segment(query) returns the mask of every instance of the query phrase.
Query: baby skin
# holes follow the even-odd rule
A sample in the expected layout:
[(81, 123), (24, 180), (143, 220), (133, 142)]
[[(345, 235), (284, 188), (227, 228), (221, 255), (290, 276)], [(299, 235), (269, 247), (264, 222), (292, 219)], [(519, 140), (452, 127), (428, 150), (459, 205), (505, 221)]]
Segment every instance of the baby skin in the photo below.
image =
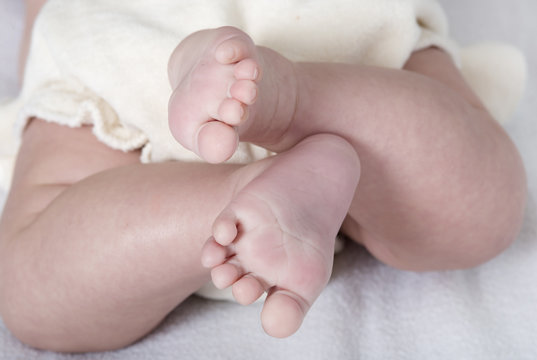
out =
[[(495, 192), (484, 191), (476, 179), (496, 172), (482, 162), (484, 158), (494, 157), (515, 165), (514, 173), (520, 174), (520, 159), (508, 140), (461, 78), (440, 70), (434, 66), (453, 67), (438, 50), (432, 50), (433, 59), (421, 60), (419, 55), (406, 65), (438, 79), (434, 79), (395, 70), (370, 68), (341, 64), (293, 63), (272, 50), (255, 45), (248, 35), (236, 28), (226, 27), (193, 33), (179, 45), (170, 59), (169, 72), (173, 92), (169, 108), (169, 124), (172, 133), (181, 144), (212, 164), (223, 162), (234, 154), (239, 140), (254, 143), (279, 153), (268, 168), (241, 188), (213, 224), (213, 234), (202, 251), (202, 264), (211, 269), (213, 283), (220, 288), (231, 287), (238, 303), (249, 304), (268, 290), (261, 321), (268, 334), (279, 337), (289, 336), (298, 329), (308, 309), (326, 284), (331, 271), (334, 239), (346, 213), (343, 230), (381, 260), (395, 267), (411, 270), (465, 268), (486, 261), (510, 244), (520, 225), (524, 193), (523, 176), (500, 180), (495, 186), (513, 189), (507, 210), (502, 208)], [(495, 229), (488, 235), (481, 231), (475, 239), (485, 239), (453, 246), (452, 240), (484, 228), (499, 211), (512, 225)], [(470, 206), (451, 200), (465, 198), (474, 191), (481, 194), (480, 205), (467, 211), (481, 215), (468, 217), (461, 209)], [(461, 159), (450, 140), (438, 134), (452, 134), (457, 140), (456, 148), (469, 164), (453, 168)], [(439, 195), (439, 190), (449, 178), (457, 178), (457, 185)], [(502, 142), (503, 146), (486, 146), (483, 133)], [(416, 107), (415, 98), (432, 99), (425, 108)], [(482, 152), (475, 152), (475, 141), (484, 141)], [(379, 99), (390, 99), (390, 106), (378, 107)], [(444, 206), (439, 212), (431, 212), (440, 202)], [(422, 172), (435, 168), (432, 177)], [(355, 193), (359, 177), (361, 186)]]
[(140, 164), (138, 151), (123, 153), (98, 142), (89, 126), (73, 129), (39, 119), (32, 120), (25, 130), (9, 195), (0, 222), (0, 313), (4, 323), (21, 341), (41, 349), (72, 352), (109, 350), (124, 347), (146, 335), (183, 301), (210, 279), (220, 288), (231, 286), (238, 303), (248, 304), (267, 291), (261, 322), (268, 334), (284, 338), (298, 329), (305, 315), (327, 283), (332, 268), (334, 239), (339, 229), (385, 264), (399, 269), (418, 271), (471, 268), (498, 255), (515, 239), (523, 219), (526, 191), (524, 171), (518, 152), (503, 129), (490, 116), (446, 53), (434, 47), (414, 52), (398, 70), (353, 64), (292, 62), (271, 49), (256, 46), (246, 34), (232, 27), (196, 32), (181, 42), (169, 60), (169, 72), (173, 93), (169, 103), (169, 127), (177, 140), (209, 163), (221, 163), (233, 155), (239, 139), (265, 147), (278, 155), (245, 165), (171, 162)]
[[(254, 302), (267, 290), (268, 295), (263, 308), (262, 323), (266, 333), (276, 337), (287, 337), (298, 329), (306, 313), (327, 283), (331, 273), (335, 238), (348, 210), (359, 180), (359, 162), (355, 151), (349, 143), (337, 136), (322, 134), (310, 136), (274, 158), (253, 165), (264, 169), (257, 175), (244, 177), (232, 201), (216, 219), (213, 226), (213, 235), (202, 249), (202, 264), (211, 269), (212, 282), (220, 289), (231, 286), (235, 300), (244, 305)], [(170, 105), (170, 128), (179, 142), (209, 162), (216, 163), (227, 160), (236, 150), (240, 138), (266, 144), (272, 139), (277, 139), (280, 134), (271, 134), (272, 129), (288, 127), (277, 123), (291, 120), (292, 107), (284, 108), (278, 104), (278, 96), (289, 94), (281, 92), (276, 81), (260, 81), (264, 72), (268, 78), (278, 70), (274, 66), (287, 65), (284, 58), (269, 63), (273, 66), (262, 66), (264, 56), (273, 57), (280, 56), (267, 49), (257, 48), (246, 34), (235, 28), (223, 28), (198, 32), (183, 41), (171, 60), (170, 77), (175, 90)], [(177, 61), (182, 66), (173, 66)]]

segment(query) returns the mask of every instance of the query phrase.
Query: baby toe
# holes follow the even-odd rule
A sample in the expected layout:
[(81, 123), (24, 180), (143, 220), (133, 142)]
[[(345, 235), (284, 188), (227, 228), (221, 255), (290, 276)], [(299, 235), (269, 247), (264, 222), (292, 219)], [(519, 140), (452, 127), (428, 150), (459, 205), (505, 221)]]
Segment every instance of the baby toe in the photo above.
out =
[(218, 265), (223, 263), (229, 255), (229, 249), (221, 245), (215, 241), (212, 236), (204, 245), (202, 250), (201, 259), (202, 265), (207, 268), (212, 268)]
[(211, 274), (212, 281), (215, 286), (219, 289), (224, 289), (230, 286), (241, 277), (241, 273), (239, 269), (234, 265), (229, 263), (224, 263), (212, 269)]
[(250, 80), (238, 80), (231, 86), (230, 91), (230, 95), (237, 100), (247, 105), (252, 105), (257, 98), (258, 90), (256, 83)]
[(247, 41), (240, 36), (236, 36), (224, 41), (218, 45), (215, 51), (215, 57), (218, 62), (222, 64), (230, 64), (235, 63), (241, 60), (250, 55), (250, 47)]
[(250, 58), (248, 58), (241, 61), (235, 65), (234, 70), (234, 75), (236, 79), (258, 81), (261, 77), (261, 73), (260, 68), (257, 62)]
[(248, 114), (248, 110), (246, 106), (238, 100), (232, 98), (228, 98), (223, 100), (219, 107), (218, 112), (220, 120), (227, 124), (231, 126), (238, 126), (247, 119)]
[(209, 121), (200, 127), (197, 136), (197, 154), (210, 163), (221, 163), (229, 159), (237, 149), (238, 143), (238, 135), (236, 131), (233, 127), (229, 126), (222, 122), (218, 121)]
[(218, 243), (223, 246), (227, 246), (231, 244), (236, 238), (238, 233), (237, 226), (237, 218), (234, 212), (227, 208), (217, 218), (213, 224), (212, 230), (214, 239)]
[(247, 274), (238, 280), (233, 284), (232, 291), (233, 295), (237, 302), (243, 305), (248, 305), (254, 302), (264, 293), (264, 289), (260, 282), (252, 276)]
[(308, 308), (307, 304), (297, 295), (287, 291), (277, 290), (270, 293), (267, 297), (261, 315), (262, 325), (266, 333), (277, 338), (282, 338), (290, 336), (298, 330), (302, 323)]

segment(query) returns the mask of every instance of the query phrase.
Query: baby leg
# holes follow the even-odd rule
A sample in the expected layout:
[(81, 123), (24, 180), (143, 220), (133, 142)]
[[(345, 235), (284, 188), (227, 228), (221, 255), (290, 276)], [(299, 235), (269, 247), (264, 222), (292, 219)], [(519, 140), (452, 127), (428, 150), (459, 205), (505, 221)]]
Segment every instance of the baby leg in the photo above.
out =
[[(447, 54), (437, 49), (429, 49), (412, 54), (405, 67), (405, 71), (349, 64), (313, 63), (292, 63), (276, 53), (262, 47), (255, 47), (247, 36), (236, 28), (206, 30), (204, 37), (193, 35), (205, 47), (223, 49), (236, 47), (259, 67), (263, 77), (254, 82), (257, 89), (257, 99), (249, 108), (250, 116), (228, 124), (243, 140), (253, 142), (277, 152), (285, 151), (309, 135), (329, 133), (341, 136), (351, 144), (360, 156), (363, 174), (345, 228), (353, 238), (365, 244), (377, 257), (396, 267), (418, 270), (452, 268), (474, 266), (495, 256), (513, 241), (520, 227), (525, 203), (525, 176), (520, 156), (507, 135), (490, 116), (477, 97), (467, 85)], [(180, 95), (170, 103), (170, 123), (180, 114), (200, 110), (174, 105), (179, 103)], [(180, 127), (189, 138), (203, 137), (203, 133)], [(227, 101), (225, 90), (221, 89), (217, 104)], [(233, 42), (213, 40), (223, 39), (231, 33), (235, 33)], [(217, 60), (214, 52), (210, 56), (204, 55), (199, 58)], [(219, 132), (215, 131), (211, 143), (218, 141)], [(204, 77), (199, 67), (193, 73)], [(198, 121), (194, 128), (201, 128)]]
[(231, 202), (217, 218), (213, 227), (213, 235), (203, 250), (202, 261), (205, 266), (212, 268), (212, 278), (215, 285), (221, 289), (232, 285), (234, 297), (241, 303), (248, 304), (256, 300), (264, 291), (269, 291), (262, 313), (262, 324), (267, 333), (276, 337), (287, 337), (298, 329), (306, 313), (326, 284), (331, 273), (335, 238), (352, 199), (359, 177), (359, 160), (354, 150), (344, 139), (331, 135), (316, 135), (306, 139), (288, 151), (256, 164), (260, 170), (255, 177), (245, 177), (244, 185), (239, 186)]
[(232, 165), (189, 164), (174, 162), (155, 164), (139, 164), (137, 153), (127, 154), (112, 150), (96, 140), (89, 127), (74, 129), (35, 120), (27, 128), (15, 171), (13, 184), (0, 224), (0, 312), (7, 327), (23, 342), (42, 349), (61, 351), (88, 351), (107, 350), (125, 346), (145, 335), (161, 321), (169, 312), (210, 278), (208, 270), (200, 265), (201, 251), (215, 218), (231, 202), (234, 189), (252, 172), (257, 175), (261, 169), (254, 164), (248, 168)]

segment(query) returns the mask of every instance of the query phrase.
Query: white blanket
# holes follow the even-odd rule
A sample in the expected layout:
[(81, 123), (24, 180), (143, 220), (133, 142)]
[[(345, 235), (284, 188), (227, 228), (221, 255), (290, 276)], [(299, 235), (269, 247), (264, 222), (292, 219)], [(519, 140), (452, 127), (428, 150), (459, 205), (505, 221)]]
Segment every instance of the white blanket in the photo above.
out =
[[(358, 246), (349, 244), (345, 252), (336, 256), (333, 278), (311, 310), (299, 332), (288, 339), (278, 340), (265, 336), (259, 324), (260, 304), (244, 307), (232, 303), (211, 301), (192, 297), (171, 314), (165, 322), (143, 340), (125, 349), (113, 352), (70, 356), (38, 351), (26, 347), (13, 338), (0, 322), (0, 359), (272, 359), (537, 359), (537, 120), (537, 74), (530, 72), (527, 92), (515, 117), (506, 127), (522, 154), (527, 168), (529, 185), (528, 207), (522, 232), (514, 245), (499, 257), (473, 270), (419, 274), (394, 270), (379, 263)], [(511, 2), (500, 0), (444, 0), (444, 5), (451, 19), (454, 38), (464, 44), (489, 39), (507, 41), (519, 46), (526, 54), (531, 68), (537, 67), (537, 48), (533, 45), (537, 27), (534, 23), (537, 6), (536, 0), (518, 0)], [(16, 92), (14, 55), (21, 25), (21, 5), (15, 0), (0, 0), (0, 97)]]

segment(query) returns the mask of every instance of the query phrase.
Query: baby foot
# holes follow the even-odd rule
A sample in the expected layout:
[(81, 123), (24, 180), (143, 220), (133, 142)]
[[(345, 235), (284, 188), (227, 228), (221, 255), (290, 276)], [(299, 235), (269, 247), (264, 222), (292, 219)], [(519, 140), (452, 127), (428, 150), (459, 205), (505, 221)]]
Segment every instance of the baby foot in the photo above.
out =
[[(285, 337), (292, 334), (299, 328), (306, 313), (327, 283), (331, 273), (335, 238), (352, 200), (359, 176), (359, 162), (353, 148), (341, 138), (330, 135), (316, 135), (303, 141), (287, 152), (243, 168), (251, 173), (242, 177), (247, 184), (238, 190), (233, 200), (214, 222), (212, 238), (207, 241), (202, 252), (202, 264), (212, 269), (211, 276), (216, 287), (223, 288), (231, 286), (235, 299), (242, 304), (252, 303), (268, 290), (261, 317), (264, 329), (270, 336)], [(257, 166), (252, 176), (252, 166)]]
[(214, 30), (206, 30), (195, 33), (185, 39), (174, 53), (170, 61), (170, 79), (175, 90), (170, 101), (170, 128), (175, 138), (184, 146), (200, 155), (204, 160), (214, 163), (225, 161), (234, 153), (238, 144), (238, 136), (236, 128), (248, 118), (248, 107), (256, 101), (258, 88), (257, 83), (261, 76), (261, 69), (257, 60), (255, 46), (249, 37), (237, 29), (227, 27)]
[[(274, 66), (289, 67), (292, 63), (283, 61), (281, 57), (271, 50), (264, 48), (256, 47), (250, 37), (238, 29), (231, 27), (223, 27), (217, 29), (205, 30), (194, 33), (181, 42), (170, 58), (169, 67), (169, 79), (174, 90), (169, 105), (169, 124), (172, 134), (182, 145), (210, 163), (223, 162), (232, 156), (238, 145), (239, 135), (244, 136), (250, 126), (251, 118), (256, 117), (255, 132), (267, 136), (271, 127), (270, 120), (282, 106), (279, 97), (285, 97), (289, 90), (280, 95), (274, 80), (260, 86), (263, 69), (262, 65), (266, 57), (277, 57), (279, 61), (271, 61), (271, 70)], [(262, 91), (264, 100), (261, 105), (257, 100)], [(293, 109), (285, 109), (291, 115)], [(262, 119), (256, 114), (265, 114)]]

